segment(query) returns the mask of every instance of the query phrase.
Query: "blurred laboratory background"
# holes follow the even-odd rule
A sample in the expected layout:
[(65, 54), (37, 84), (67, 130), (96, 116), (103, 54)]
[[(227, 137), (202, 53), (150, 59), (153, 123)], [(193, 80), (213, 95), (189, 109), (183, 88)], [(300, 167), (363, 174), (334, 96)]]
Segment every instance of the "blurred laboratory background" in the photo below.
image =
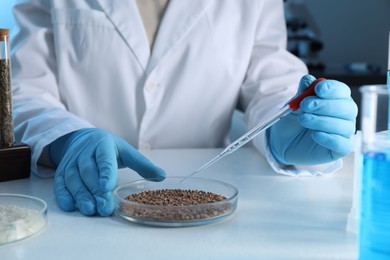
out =
[[(373, 0), (369, 1), (363, 0), (329, 0), (325, 1), (315, 0), (285, 0), (285, 10), (288, 32), (288, 49), (306, 63), (311, 73), (315, 76), (336, 79), (347, 83), (352, 89), (352, 96), (357, 104), (361, 104), (359, 86), (369, 84), (386, 84), (386, 75), (388, 67), (390, 20), (390, 0)], [(356, 128), (360, 128), (359, 116)]]
[[(358, 91), (359, 86), (367, 84), (386, 84), (386, 74), (387, 70), (390, 24), (390, 0), (328, 0), (324, 1), (318, 0), (284, 0), (285, 10), (288, 32), (288, 49), (306, 63), (313, 76), (337, 79), (346, 83), (352, 88), (355, 101), (360, 105), (360, 95)], [(0, 0), (0, 27), (12, 29), (14, 21), (11, 9), (16, 0)]]

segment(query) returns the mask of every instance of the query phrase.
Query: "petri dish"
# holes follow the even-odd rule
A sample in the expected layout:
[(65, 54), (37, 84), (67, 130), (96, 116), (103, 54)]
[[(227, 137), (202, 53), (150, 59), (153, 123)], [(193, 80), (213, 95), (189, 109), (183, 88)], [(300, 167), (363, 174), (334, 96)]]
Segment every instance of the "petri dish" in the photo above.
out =
[[(203, 178), (188, 178), (185, 182), (181, 183), (184, 177), (168, 177), (162, 181), (156, 181), (152, 179), (145, 179), (139, 180), (118, 186), (113, 192), (114, 196), (115, 208), (116, 215), (124, 219), (135, 223), (154, 226), (169, 227), (180, 227), (202, 225), (218, 222), (226, 219), (234, 213), (237, 207), (238, 191), (234, 186), (220, 181)], [(170, 190), (171, 191), (205, 193), (223, 197), (218, 201), (189, 204), (171, 205), (168, 202), (167, 205), (152, 205), (147, 202), (138, 202), (127, 199), (128, 197), (142, 193), (160, 192)]]
[(19, 194), (0, 193), (0, 245), (6, 244), (24, 239), (30, 237), (39, 232), (46, 226), (47, 218), (46, 219), (47, 211), (47, 205), (45, 201), (36, 197)]

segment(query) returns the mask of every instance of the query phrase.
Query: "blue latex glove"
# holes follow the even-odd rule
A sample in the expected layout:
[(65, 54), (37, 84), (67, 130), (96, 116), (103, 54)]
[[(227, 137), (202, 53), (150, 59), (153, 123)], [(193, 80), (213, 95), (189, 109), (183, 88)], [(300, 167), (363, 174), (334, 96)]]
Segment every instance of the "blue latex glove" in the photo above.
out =
[(165, 172), (153, 164), (128, 143), (122, 139), (101, 129), (95, 128), (89, 128), (76, 131), (59, 138), (49, 145), (49, 154), (54, 164), (58, 166), (56, 170), (54, 188), (55, 196), (60, 208), (66, 211), (72, 211), (78, 208), (83, 215), (94, 215), (97, 213), (102, 216), (106, 216), (111, 215), (114, 209), (114, 205), (111, 191), (116, 187), (118, 168), (128, 167), (134, 170), (145, 178), (155, 178), (162, 181), (165, 177)]
[[(271, 152), (278, 162), (287, 165), (315, 165), (330, 162), (340, 158), (351, 152), (352, 148), (352, 142), (351, 138), (355, 131), (355, 123), (357, 115), (357, 106), (351, 97), (351, 91), (349, 87), (343, 83), (335, 80), (324, 80), (316, 85), (315, 90), (316, 96), (310, 96), (303, 99), (298, 110), (290, 114), (268, 129), (268, 140)], [(304, 91), (315, 79), (312, 75), (306, 75), (301, 79), (297, 95)]]

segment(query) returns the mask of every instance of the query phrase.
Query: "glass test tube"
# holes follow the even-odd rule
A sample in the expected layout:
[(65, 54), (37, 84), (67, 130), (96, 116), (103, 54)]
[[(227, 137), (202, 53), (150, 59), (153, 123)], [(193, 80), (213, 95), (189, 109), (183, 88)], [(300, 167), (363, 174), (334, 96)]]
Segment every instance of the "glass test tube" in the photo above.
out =
[(389, 43), (388, 50), (388, 60), (387, 75), (387, 86), (389, 86), (390, 88), (390, 33), (389, 31), (389, 36), (388, 45)]
[[(389, 89), (390, 87), (390, 30), (389, 32), (388, 49), (388, 59), (387, 76), (387, 85)], [(389, 113), (388, 128), (390, 131), (390, 105), (389, 108)], [(390, 103), (390, 100), (389, 101)]]
[(13, 128), (12, 117), (12, 110), (11, 87), (11, 71), (10, 52), (9, 33), (9, 29), (0, 29), (0, 147), (11, 147), (14, 142)]
[(361, 150), (362, 162), (360, 165), (360, 210), (359, 219), (360, 223), (359, 227), (358, 236), (359, 259), (390, 259), (390, 225), (389, 225), (390, 207), (390, 136), (388, 132), (388, 128), (390, 92), (388, 86), (384, 85), (371, 85), (363, 86), (359, 89), (362, 94), (362, 108), (361, 112), (362, 120), (362, 141)]

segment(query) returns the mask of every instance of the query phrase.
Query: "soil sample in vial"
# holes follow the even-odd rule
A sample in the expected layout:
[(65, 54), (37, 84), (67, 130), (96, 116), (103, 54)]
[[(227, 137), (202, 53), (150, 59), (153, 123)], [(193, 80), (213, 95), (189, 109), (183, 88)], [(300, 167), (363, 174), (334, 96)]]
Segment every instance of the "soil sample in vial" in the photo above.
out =
[(12, 118), (12, 110), (11, 87), (11, 70), (10, 55), (8, 29), (0, 29), (0, 93), (0, 147), (11, 147), (14, 142), (14, 138)]

